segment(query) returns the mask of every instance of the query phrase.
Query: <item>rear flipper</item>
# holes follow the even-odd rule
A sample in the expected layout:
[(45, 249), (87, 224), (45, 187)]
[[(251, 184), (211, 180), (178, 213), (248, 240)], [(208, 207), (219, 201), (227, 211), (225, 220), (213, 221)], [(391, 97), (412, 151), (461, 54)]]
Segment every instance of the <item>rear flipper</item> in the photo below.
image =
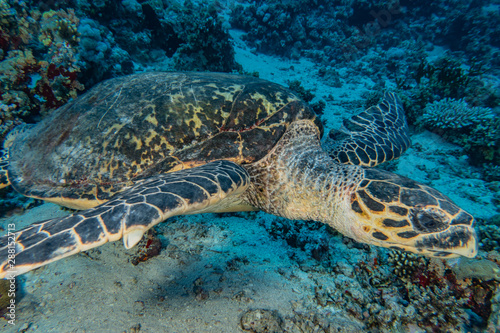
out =
[(239, 196), (249, 185), (249, 176), (245, 169), (234, 163), (227, 161), (217, 161), (195, 168), (159, 175), (145, 180), (122, 192), (109, 201), (99, 206), (64, 217), (36, 223), (14, 234), (0, 238), (0, 278), (18, 275), (63, 258), (101, 245), (110, 241), (116, 241), (123, 237), (125, 247), (130, 248), (137, 244), (148, 229), (172, 216), (205, 212), (223, 211), (239, 203)]
[(34, 125), (30, 124), (21, 124), (12, 129), (5, 138), (3, 142), (3, 146), (0, 150), (0, 189), (9, 186), (10, 184), (7, 171), (9, 164), (9, 150), (12, 145), (14, 140), (20, 135), (30, 130)]
[(0, 188), (2, 188), (6, 187), (10, 185), (7, 174), (7, 169), (9, 164), (8, 159), (8, 149), (0, 149)]

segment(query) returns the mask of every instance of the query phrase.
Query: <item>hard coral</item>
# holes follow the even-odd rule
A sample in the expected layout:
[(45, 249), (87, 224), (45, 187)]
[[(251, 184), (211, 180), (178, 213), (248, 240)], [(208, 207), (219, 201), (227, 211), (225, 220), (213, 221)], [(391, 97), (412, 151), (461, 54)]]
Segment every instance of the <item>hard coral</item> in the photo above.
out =
[(62, 10), (57, 11), (51, 10), (43, 13), (40, 23), (40, 33), (38, 37), (39, 41), (43, 43), (44, 46), (48, 47), (55, 43), (69, 43), (73, 46), (77, 45), (80, 40), (77, 29), (80, 20), (76, 17), (73, 9), (68, 9), (68, 11)]
[(463, 100), (458, 100), (447, 98), (445, 99), (431, 103), (425, 109), (421, 119), (422, 123), (431, 128), (447, 130), (447, 129), (460, 130), (463, 128), (472, 127), (483, 122), (493, 121), (494, 115), (490, 108), (476, 107), (469, 107), (467, 103)]
[(174, 24), (174, 29), (177, 33), (179, 38), (182, 42), (174, 55), (174, 66), (179, 70), (191, 70), (214, 71), (228, 72), (241, 69), (241, 65), (237, 64), (234, 58), (234, 50), (230, 42), (230, 38), (229, 34), (223, 27), (222, 21), (213, 6), (195, 5), (189, 2), (185, 2), (185, 8), (180, 12), (178, 24)]
[[(435, 258), (425, 260), (425, 264), (418, 264), (418, 256), (395, 250), (388, 260), (391, 264), (399, 269), (394, 271), (403, 284), (399, 289), (403, 294), (404, 299), (408, 300), (415, 310), (418, 321), (435, 332), (444, 332), (450, 329), (470, 329), (485, 326), (491, 313), (491, 305), (492, 291), (498, 283), (500, 269), (497, 264), (490, 260), (462, 259), (451, 261), (446, 261)], [(412, 256), (410, 260), (406, 258)], [(470, 323), (471, 327), (467, 327)]]
[(89, 2), (87, 7), (81, 4), (77, 11), (84, 14), (79, 30), (81, 37), (80, 47), (82, 63), (82, 76), (86, 85), (92, 85), (106, 78), (132, 73), (137, 70), (171, 70), (218, 71), (229, 72), (240, 69), (234, 58), (234, 51), (228, 34), (216, 7), (195, 2), (160, 1), (152, 0), (142, 1), (128, 0), (126, 1), (111, 1)]
[(0, 99), (1, 103), (0, 114), (2, 121), (0, 125), (0, 139), (15, 126), (25, 121), (31, 121), (39, 115), (64, 104), (71, 98), (76, 97), (77, 90), (82, 90), (83, 86), (77, 81), (77, 73), (79, 69), (76, 63), (77, 59), (75, 46), (80, 42), (76, 31), (79, 21), (72, 9), (43, 12), (36, 10), (30, 10), (24, 2), (1, 3), (0, 10), (0, 19), (3, 23), (0, 32), (0, 45), (2, 52), (0, 52)]
[(500, 215), (498, 214), (478, 225), (478, 229), (481, 240), (480, 246), (482, 250), (487, 251), (495, 251), (500, 252)]
[(494, 279), (495, 280), (500, 281), (500, 268), (497, 264), (492, 261), (484, 259), (483, 260), (464, 258), (460, 258), (457, 264), (452, 267), (452, 271), (453, 271), (458, 279), (469, 279), (473, 278), (480, 279), (485, 281)]
[(343, 61), (352, 54), (358, 52), (357, 47), (353, 45), (358, 37), (353, 28), (347, 27), (345, 10), (350, 10), (348, 5), (339, 5), (333, 2), (323, 1), (316, 2), (304, 1), (259, 1), (249, 6), (237, 5), (231, 13), (231, 24), (235, 27), (246, 31), (244, 38), (258, 51), (297, 59), (303, 54), (320, 61), (323, 60), (328, 61), (332, 59)]
[(416, 286), (412, 285), (408, 291), (408, 296), (417, 310), (421, 321), (426, 326), (431, 327), (433, 331), (444, 332), (448, 329), (457, 328), (462, 324), (467, 322), (467, 316), (464, 309), (467, 299), (456, 297), (453, 292), (448, 286), (440, 287), (434, 285), (426, 287)]
[(465, 70), (461, 67), (460, 63), (453, 59), (448, 57), (444, 57), (439, 59), (433, 64), (423, 61), (419, 64), (414, 77), (417, 83), (420, 84), (425, 79), (430, 80), (429, 84), (434, 92), (435, 93), (445, 97), (451, 97), (453, 98), (462, 95), (471, 81), (471, 74), (475, 74), (476, 70)]
[[(488, 72), (491, 64), (480, 60), (476, 57), (469, 58), (464, 55), (460, 55), (447, 52), (442, 56), (432, 62), (426, 61), (427, 55), (420, 46), (414, 45), (411, 49), (417, 48), (417, 52), (408, 53), (405, 69), (394, 78), (405, 106), (406, 115), (410, 124), (415, 124), (422, 115), (426, 104), (446, 98), (455, 99), (465, 99), (469, 105), (495, 108), (499, 105), (500, 97), (496, 80), (492, 80)], [(398, 60), (401, 65), (406, 63)]]
[(412, 253), (399, 251), (391, 251), (388, 255), (388, 261), (394, 268), (394, 272), (398, 277), (403, 278), (410, 278), (414, 275), (419, 271), (425, 270), (428, 264), (428, 260), (421, 256)]
[(464, 147), (472, 158), (471, 162), (475, 164), (481, 164), (485, 162), (500, 162), (499, 154), (500, 150), (500, 119), (493, 112), (490, 108), (478, 107), (471, 107), (463, 100), (458, 100), (446, 98), (445, 99), (431, 103), (424, 109), (424, 113), (419, 120), (422, 125), (431, 130), (439, 134), (449, 141)]

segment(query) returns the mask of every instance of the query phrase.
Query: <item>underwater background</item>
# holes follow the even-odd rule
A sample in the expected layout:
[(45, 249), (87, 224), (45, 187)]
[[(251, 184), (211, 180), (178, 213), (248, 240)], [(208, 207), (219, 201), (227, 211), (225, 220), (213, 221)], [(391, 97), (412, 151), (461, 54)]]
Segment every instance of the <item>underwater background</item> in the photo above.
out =
[[(287, 86), (310, 104), (325, 125), (324, 145), (332, 144), (329, 132), (340, 127), (342, 120), (378, 102), (384, 91), (395, 91), (401, 97), (412, 133), (412, 146), (400, 159), (379, 166), (438, 189), (476, 217), (481, 251), (476, 259), (441, 260), (357, 243), (320, 223), (309, 221), (291, 221), (259, 212), (175, 217), (156, 227), (138, 247), (127, 251), (119, 241), (54, 263), (17, 278), (16, 325), (9, 324), (6, 317), (0, 318), (0, 329), (6, 332), (500, 332), (500, 1), (333, 0), (227, 1), (108, 0), (32, 1), (0, 0), (0, 142), (18, 124), (35, 123), (105, 79), (146, 71), (215, 71), (257, 76)], [(70, 214), (58, 206), (22, 196), (10, 189), (0, 189), (0, 232), (13, 222), (19, 229), (36, 221)], [(0, 283), (0, 313), (5, 313), (9, 301), (6, 285)]]

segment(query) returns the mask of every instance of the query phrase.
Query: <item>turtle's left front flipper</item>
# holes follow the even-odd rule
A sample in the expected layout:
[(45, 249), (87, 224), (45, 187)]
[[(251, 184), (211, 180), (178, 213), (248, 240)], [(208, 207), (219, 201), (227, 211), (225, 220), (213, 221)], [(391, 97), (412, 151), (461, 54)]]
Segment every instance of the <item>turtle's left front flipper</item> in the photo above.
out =
[(202, 166), (161, 175), (145, 180), (122, 192), (111, 200), (94, 208), (73, 214), (63, 218), (59, 218), (37, 223), (10, 236), (6, 235), (0, 239), (0, 278), (5, 278), (8, 274), (18, 275), (73, 254), (99, 246), (109, 241), (116, 241), (123, 237), (124, 244), (128, 249), (137, 244), (147, 230), (172, 216), (179, 215), (230, 210), (234, 206), (240, 204), (239, 195), (249, 186), (249, 176), (245, 169), (234, 163), (227, 161), (216, 161)]

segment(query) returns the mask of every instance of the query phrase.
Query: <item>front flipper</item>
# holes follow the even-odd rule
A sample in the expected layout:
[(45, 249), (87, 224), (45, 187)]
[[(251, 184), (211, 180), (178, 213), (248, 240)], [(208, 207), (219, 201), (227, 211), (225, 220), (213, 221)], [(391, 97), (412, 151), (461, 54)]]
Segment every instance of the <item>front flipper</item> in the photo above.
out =
[(379, 105), (373, 106), (349, 119), (344, 120), (342, 129), (330, 132), (328, 140), (331, 144), (327, 143), (325, 149), (334, 160), (339, 163), (357, 165), (371, 167), (395, 159), (399, 158), (404, 151), (409, 148), (410, 142), (408, 126), (401, 102), (395, 93), (386, 93), (382, 101)]
[(18, 275), (73, 254), (99, 246), (110, 241), (116, 241), (123, 237), (125, 247), (130, 248), (137, 244), (148, 229), (172, 216), (205, 212), (221, 211), (239, 203), (238, 196), (249, 186), (249, 176), (245, 169), (234, 163), (227, 161), (217, 161), (202, 166), (156, 176), (142, 181), (118, 194), (111, 200), (94, 208), (72, 214), (66, 217), (49, 220), (34, 224), (12, 235), (6, 235), (0, 239), (0, 278), (4, 278), (8, 275)]

